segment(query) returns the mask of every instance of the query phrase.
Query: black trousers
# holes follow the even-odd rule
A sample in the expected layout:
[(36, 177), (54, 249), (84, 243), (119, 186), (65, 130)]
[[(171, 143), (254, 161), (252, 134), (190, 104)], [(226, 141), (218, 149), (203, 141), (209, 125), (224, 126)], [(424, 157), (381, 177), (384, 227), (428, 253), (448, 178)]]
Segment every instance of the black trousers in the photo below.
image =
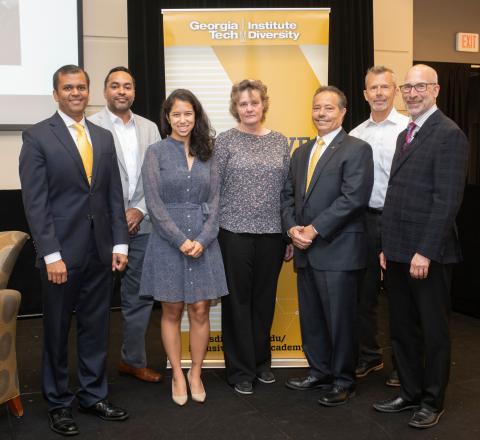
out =
[(358, 291), (363, 274), (363, 270), (351, 271), (319, 271), (308, 266), (298, 270), (297, 278), (299, 301), (301, 331), (303, 348), (310, 367), (310, 375), (317, 377), (330, 377), (336, 385), (352, 389), (355, 385), (355, 371), (358, 343), (356, 335), (356, 322)]
[(260, 372), (269, 370), (271, 366), (270, 333), (274, 313), (277, 284), (285, 250), (285, 243), (281, 234), (240, 234), (221, 229), (218, 238), (221, 248), (229, 291), (229, 295), (222, 297), (222, 332), (227, 381), (232, 385), (243, 381), (252, 382)]
[(431, 261), (429, 269), (428, 278), (421, 280), (412, 279), (409, 274), (410, 264), (387, 261), (386, 281), (389, 292), (391, 337), (400, 381), (402, 397), (410, 401), (417, 401), (424, 407), (437, 411), (442, 410), (449, 376), (451, 349), (448, 324), (450, 305), (450, 290), (452, 269), (451, 265), (444, 265)]
[(380, 292), (381, 282), (381, 269), (378, 256), (381, 250), (381, 214), (367, 212), (366, 217), (366, 228), (368, 240), (368, 247), (367, 266), (359, 296), (358, 311), (358, 326), (359, 354), (358, 363), (363, 362), (381, 362), (382, 358), (382, 351), (377, 341), (378, 327), (378, 318), (377, 314), (378, 302), (378, 296)]
[[(68, 269), (67, 282), (59, 285), (49, 282), (45, 269), (41, 269), (43, 308), (44, 340), (43, 363), (43, 393), (48, 403), (49, 411), (61, 408), (70, 408), (75, 397), (82, 406), (88, 407), (107, 397), (106, 357), (107, 358), (110, 308), (112, 292), (112, 268), (101, 263), (98, 256), (92, 230), (90, 241), (91, 245), (83, 267)], [(79, 389), (75, 394), (70, 390), (68, 382), (68, 338), (72, 317), (75, 310), (77, 329), (78, 377)]]

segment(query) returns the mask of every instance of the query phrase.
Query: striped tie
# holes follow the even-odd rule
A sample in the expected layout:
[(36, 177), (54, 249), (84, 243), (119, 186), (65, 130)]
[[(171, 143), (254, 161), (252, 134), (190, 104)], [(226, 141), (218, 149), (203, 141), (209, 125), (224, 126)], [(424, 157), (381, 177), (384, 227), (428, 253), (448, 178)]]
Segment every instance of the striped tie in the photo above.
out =
[(91, 184), (93, 165), (93, 150), (91, 145), (88, 139), (85, 129), (83, 125), (76, 122), (73, 126), (77, 133), (77, 147), (81, 157), (82, 161), (88, 180), (89, 184)]
[(311, 180), (322, 151), (325, 144), (324, 140), (321, 138), (319, 138), (314, 147), (314, 151), (310, 159), (310, 161), (308, 167), (306, 185), (306, 192), (308, 191)]

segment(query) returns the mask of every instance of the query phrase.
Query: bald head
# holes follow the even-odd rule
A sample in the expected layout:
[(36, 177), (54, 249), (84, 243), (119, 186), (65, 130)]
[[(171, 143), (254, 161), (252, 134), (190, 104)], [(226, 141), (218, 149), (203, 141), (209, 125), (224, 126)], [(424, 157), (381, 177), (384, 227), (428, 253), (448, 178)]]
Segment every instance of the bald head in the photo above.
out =
[(407, 73), (406, 77), (405, 82), (408, 82), (407, 78), (411, 75), (417, 75), (428, 80), (425, 82), (438, 83), (438, 76), (436, 71), (431, 67), (427, 65), (423, 64), (418, 64), (411, 67)]
[(405, 79), (405, 83), (400, 88), (407, 109), (412, 119), (415, 120), (430, 109), (436, 102), (440, 88), (438, 84), (438, 76), (435, 70), (429, 66), (423, 64), (419, 64), (410, 68), (407, 73)]

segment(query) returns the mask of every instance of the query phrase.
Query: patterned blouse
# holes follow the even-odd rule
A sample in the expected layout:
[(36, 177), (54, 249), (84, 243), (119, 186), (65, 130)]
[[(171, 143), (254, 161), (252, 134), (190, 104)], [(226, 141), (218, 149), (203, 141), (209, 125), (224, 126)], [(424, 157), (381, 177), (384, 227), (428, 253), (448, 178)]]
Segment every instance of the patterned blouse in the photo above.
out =
[(215, 147), (215, 156), (221, 180), (220, 197), (220, 227), (235, 233), (252, 233), (257, 234), (282, 232), (280, 212), (280, 193), (287, 178), (290, 158), (290, 148), (286, 137), (275, 131), (260, 136), (243, 132), (233, 128), (217, 136)]

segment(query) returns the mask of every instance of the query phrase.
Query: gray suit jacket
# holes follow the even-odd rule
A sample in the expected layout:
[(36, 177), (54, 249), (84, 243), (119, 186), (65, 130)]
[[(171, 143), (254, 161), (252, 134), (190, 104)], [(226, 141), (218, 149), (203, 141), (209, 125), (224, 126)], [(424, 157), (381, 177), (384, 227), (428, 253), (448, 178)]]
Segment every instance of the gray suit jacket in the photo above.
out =
[(139, 234), (151, 233), (151, 223), (146, 208), (141, 169), (146, 151), (149, 145), (156, 143), (160, 140), (160, 135), (157, 126), (151, 121), (136, 114), (133, 114), (134, 119), (139, 150), (138, 153), (138, 179), (133, 197), (129, 200), (129, 180), (123, 152), (119, 141), (117, 137), (107, 109), (105, 108), (99, 112), (89, 117), (90, 121), (110, 131), (113, 136), (118, 160), (123, 192), (123, 196), (125, 209), (138, 207), (146, 213), (144, 220), (141, 222)]
[(281, 195), (282, 207), (282, 223), (285, 232), (295, 225), (313, 225), (319, 234), (310, 247), (306, 250), (294, 249), (294, 259), (296, 268), (304, 268), (308, 264), (315, 269), (331, 271), (346, 271), (366, 268), (366, 238), (364, 222), (364, 213), (368, 203), (373, 183), (373, 166), (372, 151), (369, 144), (349, 135), (342, 129), (329, 145), (318, 162), (313, 175), (309, 189), (305, 192), (307, 171), (310, 152), (316, 140), (313, 140), (299, 147), (293, 154), (290, 164), (289, 175)]

